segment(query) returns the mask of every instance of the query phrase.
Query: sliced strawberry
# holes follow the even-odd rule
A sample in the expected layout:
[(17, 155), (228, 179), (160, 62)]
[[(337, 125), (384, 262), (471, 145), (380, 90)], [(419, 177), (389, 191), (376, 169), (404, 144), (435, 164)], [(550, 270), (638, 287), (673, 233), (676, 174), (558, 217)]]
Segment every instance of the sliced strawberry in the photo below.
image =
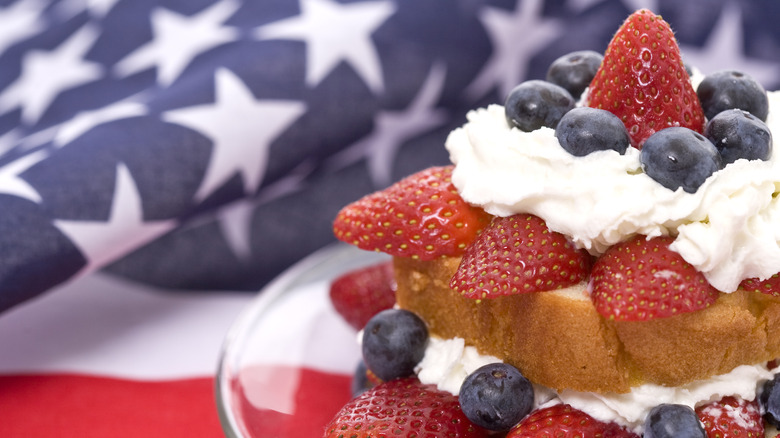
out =
[(544, 220), (534, 215), (524, 214), (501, 218), (496, 216), (467, 250), (462, 259), (459, 268), (451, 280), (450, 286), (467, 297), (476, 299), (491, 298), (508, 295), (557, 289), (578, 283), (587, 277), (590, 265), (590, 256), (586, 251), (576, 249), (562, 234), (549, 230)]
[(703, 309), (712, 304), (718, 298), (718, 291), (710, 285), (706, 278), (677, 253), (668, 247), (674, 240), (670, 237), (659, 237), (648, 240), (645, 236), (637, 236), (632, 239), (612, 246), (595, 262), (591, 277), (591, 297), (598, 312), (604, 317), (620, 321), (640, 321), (667, 317)]
[(778, 297), (780, 297), (780, 273), (776, 273), (766, 280), (761, 280), (758, 278), (751, 278), (743, 280), (740, 286), (743, 289), (752, 292), (758, 292)]
[(479, 208), (470, 206), (460, 196), (451, 181), (452, 166), (430, 168), (410, 176), (382, 191), (371, 194), (347, 206), (339, 212), (334, 223), (334, 232), (337, 238), (366, 250), (374, 250), (401, 257), (408, 257), (429, 260), (442, 256), (454, 256), (461, 255), (483, 226), (489, 222), (489, 215)]
[(524, 419), (507, 434), (506, 438), (537, 438), (544, 437), (567, 438), (596, 437), (627, 438), (638, 438), (638, 435), (614, 423), (606, 423), (595, 419), (585, 413), (574, 408), (567, 404), (558, 404), (532, 412), (529, 416)]
[(703, 424), (708, 437), (731, 438), (755, 438), (764, 437), (764, 425), (757, 401), (747, 401), (741, 398), (728, 396), (719, 401), (707, 404), (696, 408), (696, 412)]
[(325, 429), (325, 438), (350, 438), (404, 436), (434, 437), (432, 436), (469, 438), (488, 437), (488, 433), (469, 421), (460, 409), (457, 397), (449, 393), (436, 389), (435, 385), (422, 385), (416, 377), (392, 380), (370, 389), (348, 403), (338, 412)]
[(371, 317), (383, 310), (392, 308), (395, 303), (395, 295), (396, 285), (392, 262), (384, 262), (379, 264), (348, 272), (337, 278), (331, 283), (329, 295), (335, 310), (353, 327), (358, 330), (362, 329)]
[(660, 17), (643, 8), (630, 15), (616, 33), (608, 46), (601, 66), (591, 83), (588, 95), (588, 106), (607, 110), (620, 117), (629, 132), (633, 146), (639, 148), (651, 134), (666, 127), (681, 126), (702, 133), (704, 125), (704, 117), (701, 105), (682, 62), (680, 51), (670, 26)]

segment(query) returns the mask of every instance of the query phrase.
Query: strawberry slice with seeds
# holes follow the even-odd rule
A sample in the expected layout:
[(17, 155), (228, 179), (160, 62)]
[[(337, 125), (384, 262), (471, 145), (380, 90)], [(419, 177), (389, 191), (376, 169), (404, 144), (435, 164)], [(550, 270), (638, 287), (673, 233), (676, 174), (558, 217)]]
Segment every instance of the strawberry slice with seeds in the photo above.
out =
[(627, 438), (640, 438), (636, 434), (615, 423), (606, 423), (595, 419), (583, 412), (574, 408), (567, 404), (558, 404), (549, 407), (543, 408), (533, 412), (519, 423), (507, 434), (506, 438), (535, 438), (544, 437), (567, 438), (598, 437)]
[(767, 279), (763, 280), (756, 278), (751, 278), (743, 280), (740, 285), (741, 288), (748, 291), (762, 293), (778, 297), (780, 297), (780, 273), (776, 273)]
[(342, 318), (354, 328), (358, 330), (362, 329), (371, 317), (383, 310), (392, 308), (395, 303), (396, 284), (392, 262), (385, 262), (348, 272), (335, 279), (331, 284), (329, 294), (333, 307)]
[(704, 126), (704, 116), (702, 108), (683, 63), (678, 45), (670, 26), (659, 16), (643, 8), (629, 16), (618, 30), (607, 47), (602, 64), (591, 83), (588, 95), (588, 106), (607, 110), (620, 117), (629, 132), (633, 146), (639, 148), (650, 135), (661, 129), (674, 126), (687, 127), (701, 134)]
[(696, 413), (703, 424), (708, 437), (733, 438), (757, 438), (764, 437), (764, 424), (757, 401), (747, 401), (739, 397), (728, 396), (719, 401), (707, 404), (696, 408)]
[(410, 257), (423, 260), (431, 260), (438, 257), (461, 255), (465, 249), (474, 239), (482, 227), (489, 222), (490, 216), (481, 209), (467, 204), (460, 196), (451, 181), (452, 166), (429, 168), (408, 177), (381, 191), (369, 195), (343, 208), (334, 221), (334, 233), (338, 239), (363, 249), (383, 252), (400, 257)]
[(436, 385), (424, 385), (415, 377), (391, 380), (370, 389), (346, 404), (335, 416), (325, 428), (324, 438), (354, 438), (396, 436), (410, 437), (414, 436), (427, 437), (480, 438), (490, 436), (486, 431), (470, 422), (460, 408), (457, 397), (449, 393), (436, 389)]
[(575, 248), (564, 235), (550, 230), (542, 218), (528, 214), (494, 218), (466, 251), (457, 270), (450, 283), (450, 287), (467, 297), (477, 299), (493, 298), (500, 296), (551, 290), (572, 285), (584, 280), (589, 273), (590, 256), (586, 251)]
[(657, 237), (648, 240), (645, 236), (637, 236), (629, 240), (612, 246), (595, 262), (590, 279), (591, 296), (597, 311), (606, 318), (622, 321), (643, 321), (652, 319), (669, 317), (706, 308), (717, 299), (719, 292), (709, 284), (705, 277), (668, 246), (674, 241), (672, 237)]

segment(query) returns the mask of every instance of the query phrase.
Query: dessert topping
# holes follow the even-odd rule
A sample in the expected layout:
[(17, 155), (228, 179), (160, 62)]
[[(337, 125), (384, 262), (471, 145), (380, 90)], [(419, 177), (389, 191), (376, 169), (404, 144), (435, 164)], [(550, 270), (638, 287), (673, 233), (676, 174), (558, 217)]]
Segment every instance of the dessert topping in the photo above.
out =
[(755, 277), (743, 280), (739, 287), (751, 292), (758, 292), (778, 297), (780, 297), (780, 273), (777, 273), (764, 280)]
[(470, 242), (474, 240), (479, 231), (489, 220), (489, 216), (481, 209), (467, 204), (460, 196), (451, 181), (452, 165), (426, 169), (403, 179), (386, 189), (366, 196), (342, 209), (334, 221), (334, 233), (337, 238), (365, 250), (374, 250), (401, 257), (409, 257), (428, 260), (443, 256), (460, 256)]
[(696, 412), (703, 425), (708, 437), (735, 438), (757, 438), (764, 437), (764, 426), (757, 400), (749, 401), (736, 397), (728, 396), (718, 401), (697, 407)]
[(668, 127), (683, 126), (702, 133), (704, 125), (703, 111), (684, 66), (676, 40), (670, 26), (660, 17), (643, 8), (629, 16), (618, 30), (607, 47), (602, 64), (591, 85), (588, 96), (588, 106), (608, 110), (621, 118), (629, 132), (634, 147), (641, 148), (643, 143), (652, 133)]
[(424, 321), (412, 312), (400, 309), (388, 309), (379, 313), (369, 320), (363, 331), (362, 340), (362, 354), (367, 368), (383, 381), (387, 381), (413, 375), (415, 366), (423, 359), (429, 336), (427, 328)]
[(358, 330), (362, 329), (371, 317), (383, 310), (392, 308), (395, 303), (395, 294), (396, 286), (392, 262), (384, 262), (379, 264), (348, 272), (335, 279), (330, 286), (329, 294), (330, 300), (334, 308), (341, 317), (354, 328)]
[(672, 238), (668, 237), (660, 237), (648, 239), (644, 236), (636, 236), (630, 240), (614, 245), (594, 263), (589, 286), (592, 290), (591, 297), (598, 312), (606, 318), (622, 321), (641, 321), (672, 316), (704, 309), (714, 303), (718, 296), (718, 291), (709, 284), (702, 274), (685, 261), (680, 255), (669, 248)]
[(568, 112), (561, 120), (555, 130), (555, 135), (563, 149), (575, 156), (584, 156), (600, 150), (615, 150), (622, 155), (630, 145), (630, 138), (626, 129), (621, 120), (609, 111), (587, 107), (578, 107)]
[(678, 127), (672, 127), (655, 132), (645, 142), (640, 155), (640, 162), (645, 173), (656, 182), (673, 191), (681, 187), (688, 193), (695, 193), (705, 180), (721, 168), (721, 158), (715, 146), (703, 135), (686, 128)]
[(503, 363), (494, 363), (480, 367), (467, 377), (461, 387), (459, 394), (459, 403), (465, 415), (474, 423), (489, 430), (500, 431), (509, 430), (527, 415), (532, 410), (534, 401), (534, 392), (532, 384), (521, 374), (519, 370), (511, 365)]
[(589, 275), (590, 257), (586, 251), (577, 249), (561, 234), (550, 230), (542, 219), (533, 215), (515, 215), (507, 217), (497, 217), (487, 226), (465, 253), (457, 270), (450, 283), (451, 287), (465, 296), (474, 299), (492, 298), (504, 295), (552, 290), (576, 284), (584, 280)]
[(575, 99), (579, 98), (589, 85), (599, 68), (604, 57), (600, 53), (590, 50), (582, 50), (569, 53), (558, 58), (549, 66), (546, 76), (546, 80), (562, 87), (568, 91)]
[(645, 425), (645, 429), (644, 438), (708, 438), (704, 429), (703, 429), (694, 409), (686, 405), (672, 404), (662, 404), (650, 410)]
[(772, 137), (771, 132), (765, 123), (749, 112), (735, 108), (721, 112), (707, 123), (704, 134), (715, 146), (721, 156), (724, 166), (739, 159), (756, 160), (767, 160), (771, 157), (772, 149)]
[(422, 385), (418, 379), (412, 377), (385, 382), (365, 392), (345, 405), (325, 428), (324, 438), (361, 438), (387, 436), (436, 436), (460, 438), (488, 438), (488, 432), (471, 423), (459, 408), (457, 397), (449, 393), (435, 389), (434, 385)]
[(508, 433), (506, 438), (519, 438), (558, 437), (562, 438), (591, 437), (638, 438), (637, 435), (614, 423), (606, 423), (595, 419), (583, 412), (573, 408), (566, 404), (557, 404), (552, 406), (537, 410), (523, 420)]
[(700, 100), (704, 113), (708, 119), (712, 119), (721, 112), (730, 109), (737, 108), (751, 113), (761, 120), (766, 121), (769, 109), (767, 94), (762, 85), (749, 75), (739, 71), (728, 70), (714, 73), (706, 76), (697, 88), (697, 95)]
[(530, 132), (543, 127), (555, 128), (563, 115), (575, 107), (575, 102), (572, 96), (564, 88), (546, 81), (536, 80), (531, 80), (522, 83), (510, 91), (505, 102), (506, 119), (510, 127), (516, 127), (525, 132)]

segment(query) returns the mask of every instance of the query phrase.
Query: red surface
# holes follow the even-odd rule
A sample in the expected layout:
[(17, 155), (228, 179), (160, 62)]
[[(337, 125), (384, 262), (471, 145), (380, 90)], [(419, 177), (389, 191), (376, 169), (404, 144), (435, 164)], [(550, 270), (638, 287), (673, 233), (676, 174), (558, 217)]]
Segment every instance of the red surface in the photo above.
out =
[(213, 378), (203, 378), (154, 382), (127, 380), (80, 375), (15, 375), (0, 377), (0, 410), (2, 417), (0, 424), (0, 438), (35, 437), (122, 438), (223, 437), (216, 410)]
[[(351, 376), (325, 373), (308, 369), (279, 366), (265, 366), (247, 369), (242, 376), (242, 382), (252, 382), (237, 392), (239, 399), (237, 403), (252, 438), (317, 438), (323, 435), (324, 427), (351, 397), (350, 390)], [(259, 408), (250, 401), (259, 397), (266, 408)], [(283, 399), (288, 394), (291, 398)], [(263, 398), (263, 394), (270, 395)]]

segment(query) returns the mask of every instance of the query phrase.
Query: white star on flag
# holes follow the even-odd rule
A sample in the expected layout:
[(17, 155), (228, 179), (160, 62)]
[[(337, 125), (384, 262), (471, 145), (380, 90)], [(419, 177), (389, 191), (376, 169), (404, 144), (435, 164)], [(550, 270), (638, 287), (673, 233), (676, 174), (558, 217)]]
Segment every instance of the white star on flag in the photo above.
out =
[(23, 56), (22, 73), (17, 80), (6, 88), (0, 95), (0, 114), (21, 105), (22, 111), (21, 120), (30, 125), (38, 121), (49, 106), (62, 91), (99, 79), (103, 74), (103, 67), (98, 63), (84, 60), (84, 57), (97, 38), (99, 33), (96, 28), (88, 24), (84, 26), (63, 42), (55, 49), (51, 51), (32, 50)]
[(44, 151), (39, 151), (26, 155), (0, 168), (0, 193), (13, 195), (21, 197), (37, 203), (41, 202), (40, 194), (31, 186), (25, 181), (19, 177), (19, 175), (47, 157), (48, 153)]
[(492, 55), (477, 77), (466, 89), (466, 95), (474, 100), (481, 98), (493, 88), (497, 86), (499, 95), (504, 97), (526, 77), (526, 71), (532, 57), (563, 33), (563, 25), (557, 20), (542, 17), (543, 0), (518, 0), (515, 11), (510, 13), (498, 8), (487, 7), (480, 15), (480, 19), (488, 32), (494, 48)]
[(254, 193), (261, 183), (267, 166), (268, 150), (273, 140), (293, 123), (307, 108), (302, 102), (280, 100), (256, 100), (244, 83), (232, 71), (221, 69), (215, 73), (216, 98), (214, 104), (202, 105), (169, 111), (163, 114), (164, 120), (186, 126), (202, 133), (213, 141), (212, 155), (202, 183), (195, 196), (198, 201), (204, 199), (223, 184), (237, 172), (242, 175), (246, 193)]
[(342, 4), (327, 0), (300, 0), (301, 12), (300, 16), (281, 20), (257, 29), (255, 34), (260, 40), (275, 39), (289, 39), (306, 41), (307, 60), (306, 83), (311, 87), (317, 86), (341, 61), (347, 62), (362, 78), (374, 93), (379, 94), (384, 88), (381, 62), (371, 38), (372, 33), (390, 16), (396, 11), (393, 3), (382, 1), (374, 1)]
[(157, 82), (164, 86), (170, 85), (177, 79), (196, 56), (210, 49), (239, 38), (239, 31), (235, 28), (223, 26), (222, 23), (232, 16), (240, 6), (236, 0), (222, 0), (192, 16), (186, 16), (158, 7), (151, 12), (153, 39), (149, 42), (129, 54), (116, 64), (114, 72), (123, 77), (157, 66)]
[(55, 220), (54, 225), (73, 241), (87, 260), (87, 264), (80, 272), (89, 272), (106, 264), (174, 228), (178, 224), (176, 220), (153, 221), (145, 222), (144, 218), (141, 198), (131, 174), (125, 164), (119, 164), (117, 168), (116, 181), (110, 214), (106, 221), (88, 221)]
[(19, 0), (12, 5), (0, 9), (0, 38), (0, 54), (6, 51), (7, 48), (36, 34), (45, 28), (44, 24), (40, 18), (40, 14), (48, 4), (39, 0)]

